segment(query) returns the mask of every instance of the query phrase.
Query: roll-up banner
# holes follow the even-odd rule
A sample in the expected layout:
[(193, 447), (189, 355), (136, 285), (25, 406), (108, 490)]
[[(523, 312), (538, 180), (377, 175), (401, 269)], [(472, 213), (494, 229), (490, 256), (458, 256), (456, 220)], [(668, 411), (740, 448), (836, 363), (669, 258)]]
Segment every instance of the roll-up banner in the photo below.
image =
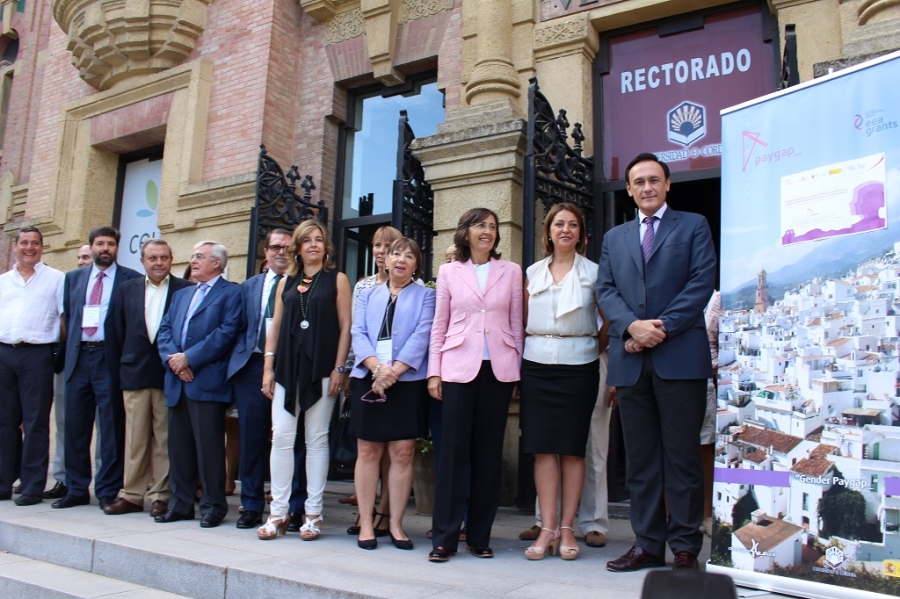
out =
[(851, 598), (900, 596), (900, 399), (898, 393), (900, 326), (900, 104), (897, 92), (900, 79), (900, 52), (722, 111), (722, 188), (720, 276), (724, 316), (720, 322), (717, 421), (718, 436), (713, 504), (716, 523), (708, 570), (728, 573), (740, 584), (807, 597)]

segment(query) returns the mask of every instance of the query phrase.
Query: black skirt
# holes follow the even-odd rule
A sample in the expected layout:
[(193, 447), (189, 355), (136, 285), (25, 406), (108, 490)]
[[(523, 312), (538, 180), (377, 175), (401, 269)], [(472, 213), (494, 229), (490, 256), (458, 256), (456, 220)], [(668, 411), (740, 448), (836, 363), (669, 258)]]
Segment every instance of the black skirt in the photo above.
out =
[(592, 415), (597, 399), (599, 383), (599, 359), (584, 365), (549, 365), (523, 360), (521, 370), (521, 420), (523, 452), (527, 454), (554, 454), (584, 457), (589, 433)]
[(428, 396), (426, 380), (403, 382), (399, 381), (386, 390), (386, 401), (378, 403), (362, 402), (361, 397), (371, 389), (372, 380), (371, 375), (363, 379), (351, 378), (351, 404), (350, 433), (357, 438), (373, 442), (385, 442), (426, 437), (428, 432)]

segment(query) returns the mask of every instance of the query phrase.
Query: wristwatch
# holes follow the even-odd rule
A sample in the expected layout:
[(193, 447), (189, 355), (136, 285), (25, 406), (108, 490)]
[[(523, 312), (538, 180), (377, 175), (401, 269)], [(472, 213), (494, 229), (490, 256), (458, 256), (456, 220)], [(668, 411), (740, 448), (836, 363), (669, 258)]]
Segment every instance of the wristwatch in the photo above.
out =
[(346, 370), (345, 366), (341, 365), (339, 365), (334, 368), (338, 373), (343, 374), (347, 371)]

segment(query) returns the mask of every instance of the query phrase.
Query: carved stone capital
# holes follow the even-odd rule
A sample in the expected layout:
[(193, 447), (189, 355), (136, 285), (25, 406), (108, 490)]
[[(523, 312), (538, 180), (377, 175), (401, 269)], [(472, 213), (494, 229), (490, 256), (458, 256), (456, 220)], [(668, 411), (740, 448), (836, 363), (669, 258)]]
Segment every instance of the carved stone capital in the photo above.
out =
[(858, 22), (859, 26), (893, 19), (900, 17), (900, 3), (896, 0), (862, 0), (857, 9)]
[(197, 40), (205, 27), (209, 0), (53, 0), (53, 17), (69, 38), (67, 48), (72, 54), (72, 63), (86, 82), (100, 90), (109, 89), (119, 81), (138, 75), (157, 73), (180, 63), (193, 49)]
[(323, 22), (327, 21), (336, 15), (335, 3), (331, 0), (298, 0), (299, 4), (304, 11), (318, 21)]
[(362, 12), (358, 7), (338, 14), (327, 21), (325, 39), (327, 44), (334, 44), (363, 35), (366, 31), (366, 23)]
[(599, 48), (599, 40), (598, 35), (589, 22), (585, 12), (565, 19), (557, 19), (553, 21), (541, 24), (534, 29), (533, 48), (536, 54), (555, 54), (571, 52), (579, 52), (586, 48), (593, 56)]
[(401, 4), (399, 20), (400, 23), (405, 23), (453, 9), (454, 5), (454, 0), (402, 0)]

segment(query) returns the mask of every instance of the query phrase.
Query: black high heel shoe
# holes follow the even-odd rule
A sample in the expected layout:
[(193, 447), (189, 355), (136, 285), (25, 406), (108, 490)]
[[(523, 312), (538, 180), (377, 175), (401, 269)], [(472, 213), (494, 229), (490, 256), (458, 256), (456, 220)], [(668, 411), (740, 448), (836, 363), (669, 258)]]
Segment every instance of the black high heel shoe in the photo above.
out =
[(357, 543), (359, 548), (366, 550), (373, 550), (377, 548), (378, 543), (377, 538), (373, 538), (365, 540), (358, 539)]
[[(360, 517), (358, 516), (354, 525), (347, 528), (346, 532), (348, 536), (358, 536), (360, 532)], [(377, 534), (377, 527), (381, 520), (375, 523), (376, 532), (376, 536), (384, 536)], [(373, 512), (373, 517), (378, 516), (377, 512)]]
[(413, 544), (411, 540), (407, 539), (403, 540), (395, 538), (389, 530), (388, 533), (395, 548), (403, 550), (413, 550)]
[[(384, 514), (376, 512), (374, 513), (377, 518), (374, 523), (374, 529), (376, 537), (384, 537), (390, 535), (390, 531), (389, 514)], [(384, 524), (388, 525), (384, 528), (381, 528)]]

